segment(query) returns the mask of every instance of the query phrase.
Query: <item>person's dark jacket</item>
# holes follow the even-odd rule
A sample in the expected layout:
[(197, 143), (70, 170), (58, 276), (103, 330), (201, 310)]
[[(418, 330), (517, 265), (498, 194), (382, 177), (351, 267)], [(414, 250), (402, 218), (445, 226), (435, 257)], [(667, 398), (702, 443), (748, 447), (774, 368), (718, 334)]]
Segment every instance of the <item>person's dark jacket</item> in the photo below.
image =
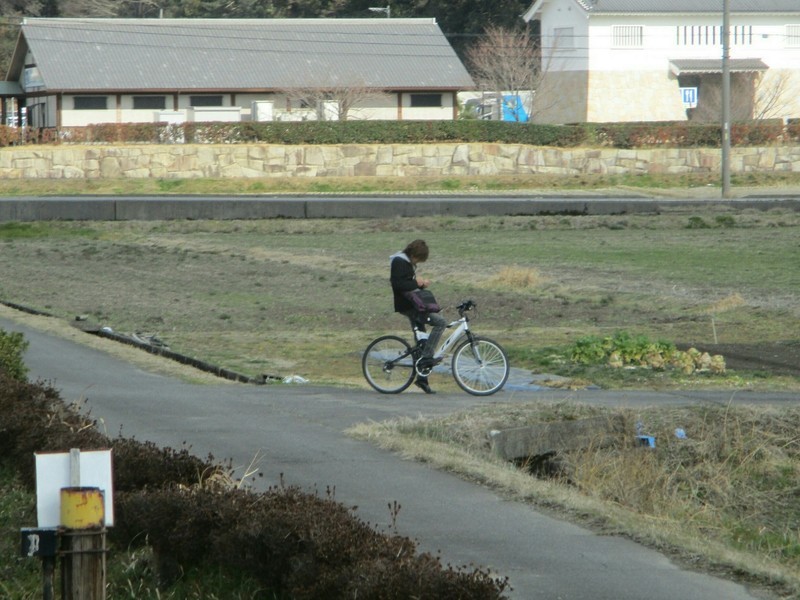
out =
[(415, 267), (404, 253), (400, 252), (390, 256), (390, 280), (394, 298), (394, 308), (395, 312), (406, 313), (414, 311), (414, 307), (411, 303), (402, 293), (418, 289), (415, 272)]

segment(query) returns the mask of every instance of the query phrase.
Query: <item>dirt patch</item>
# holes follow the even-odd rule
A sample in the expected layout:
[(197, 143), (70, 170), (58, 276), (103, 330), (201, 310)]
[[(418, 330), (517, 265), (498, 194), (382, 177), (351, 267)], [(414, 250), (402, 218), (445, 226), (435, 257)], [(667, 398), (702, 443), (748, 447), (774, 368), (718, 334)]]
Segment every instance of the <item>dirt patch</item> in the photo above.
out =
[(720, 354), (725, 358), (727, 369), (739, 371), (761, 371), (776, 375), (786, 375), (800, 378), (800, 341), (794, 341), (784, 341), (747, 344), (679, 344), (678, 347), (683, 350), (694, 347), (701, 351), (711, 354)]

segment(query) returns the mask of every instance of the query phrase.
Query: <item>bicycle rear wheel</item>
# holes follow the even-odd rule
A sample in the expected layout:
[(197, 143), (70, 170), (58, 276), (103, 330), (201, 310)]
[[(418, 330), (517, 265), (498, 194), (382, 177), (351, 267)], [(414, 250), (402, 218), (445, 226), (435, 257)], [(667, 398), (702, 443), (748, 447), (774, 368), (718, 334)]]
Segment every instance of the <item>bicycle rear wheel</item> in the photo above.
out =
[(474, 337), (472, 343), (468, 340), (458, 346), (454, 353), (452, 361), (452, 370), (455, 381), (463, 390), (473, 395), (484, 396), (490, 395), (500, 390), (506, 382), (509, 375), (509, 366), (507, 356), (503, 348), (495, 342), (487, 338), (479, 337)]
[(362, 357), (362, 371), (369, 385), (379, 392), (389, 394), (399, 393), (409, 387), (415, 377), (414, 362), (411, 345), (400, 337), (388, 335), (376, 339), (369, 344)]

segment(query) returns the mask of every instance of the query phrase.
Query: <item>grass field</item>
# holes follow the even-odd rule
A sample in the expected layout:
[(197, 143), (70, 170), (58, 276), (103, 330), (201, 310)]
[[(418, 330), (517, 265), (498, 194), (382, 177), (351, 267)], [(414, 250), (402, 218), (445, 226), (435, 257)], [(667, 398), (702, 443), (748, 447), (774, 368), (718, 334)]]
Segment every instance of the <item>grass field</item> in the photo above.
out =
[[(130, 222), (53, 222), (0, 224), (0, 299), (45, 311), (67, 321), (79, 316), (120, 333), (155, 335), (176, 351), (249, 375), (302, 376), (313, 382), (363, 386), (358, 355), (371, 338), (388, 331), (405, 332), (405, 319), (393, 314), (388, 279), (388, 256), (416, 237), (426, 238), (432, 249), (431, 259), (419, 270), (434, 281), (433, 288), (450, 317), (457, 302), (471, 297), (479, 304), (474, 323), (476, 330), (505, 344), (515, 365), (539, 371), (583, 335), (610, 335), (618, 331), (684, 344), (745, 344), (797, 339), (799, 273), (797, 266), (798, 213), (786, 211), (738, 211), (712, 206), (702, 212), (676, 210), (659, 215), (591, 217), (567, 216), (468, 218)], [(730, 374), (717, 378), (695, 378), (694, 384), (755, 388), (797, 388), (796, 379)], [(613, 374), (592, 372), (597, 384), (609, 376), (614, 385), (641, 385), (643, 371)], [(681, 378), (660, 376), (657, 385), (685, 385)]]

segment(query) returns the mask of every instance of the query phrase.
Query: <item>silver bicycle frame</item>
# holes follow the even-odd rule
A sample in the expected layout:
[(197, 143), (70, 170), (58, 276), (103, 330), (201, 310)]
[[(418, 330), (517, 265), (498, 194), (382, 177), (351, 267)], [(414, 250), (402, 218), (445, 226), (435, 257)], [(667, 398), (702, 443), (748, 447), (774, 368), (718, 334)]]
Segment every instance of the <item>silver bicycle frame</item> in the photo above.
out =
[(454, 321), (453, 321), (447, 325), (448, 329), (457, 325), (456, 329), (442, 342), (434, 354), (434, 358), (438, 358), (444, 356), (464, 335), (469, 329), (467, 318), (463, 317)]

